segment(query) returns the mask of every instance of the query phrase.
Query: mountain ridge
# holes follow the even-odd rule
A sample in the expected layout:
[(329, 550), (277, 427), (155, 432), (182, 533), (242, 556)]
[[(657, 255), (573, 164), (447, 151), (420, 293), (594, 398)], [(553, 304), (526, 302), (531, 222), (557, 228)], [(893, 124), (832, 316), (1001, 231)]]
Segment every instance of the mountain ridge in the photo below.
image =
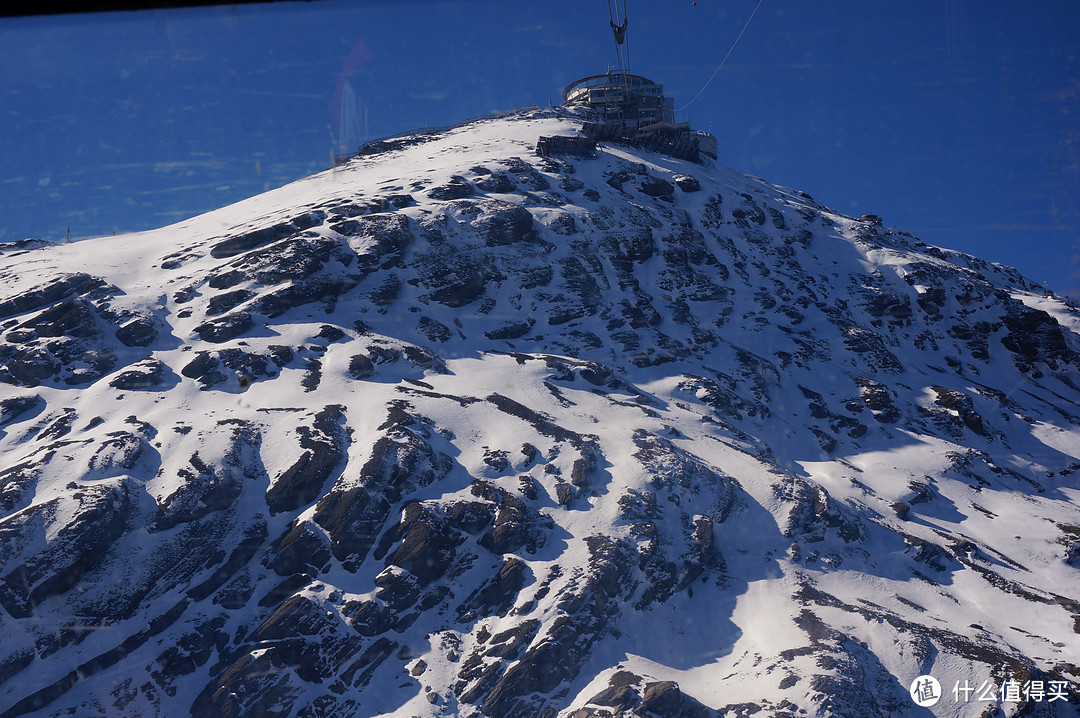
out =
[[(1075, 706), (1080, 538), (1076, 475), (1080, 470), (1080, 311), (1006, 267), (927, 245), (902, 232), (834, 213), (804, 195), (721, 167), (604, 145), (593, 159), (533, 156), (538, 136), (574, 132), (582, 116), (562, 109), (525, 111), (419, 137), (252, 199), (154, 232), (3, 253), (0, 380), (11, 387), (2, 415), (0, 630), (0, 715), (58, 715), (69, 708), (127, 715), (490, 715), (710, 715), (742, 712), (924, 715), (906, 693), (911, 679), (932, 671), (942, 680), (1067, 682), (1070, 700), (998, 702), (1006, 714), (1067, 715)], [(985, 704), (954, 701), (955, 715), (979, 715)]]

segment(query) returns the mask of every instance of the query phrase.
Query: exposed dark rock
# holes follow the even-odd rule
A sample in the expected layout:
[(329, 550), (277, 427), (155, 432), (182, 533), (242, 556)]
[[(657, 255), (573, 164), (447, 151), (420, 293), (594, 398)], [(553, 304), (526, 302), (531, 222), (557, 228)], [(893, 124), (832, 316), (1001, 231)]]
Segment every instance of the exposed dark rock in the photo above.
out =
[(147, 445), (143, 438), (133, 433), (122, 431), (109, 432), (107, 438), (101, 440), (87, 464), (88, 468), (87, 476), (94, 478), (104, 478), (121, 471), (128, 473), (135, 469), (139, 461), (147, 453)]
[(109, 382), (110, 386), (123, 390), (144, 390), (159, 386), (164, 382), (166, 367), (158, 360), (149, 358), (131, 366), (131, 368), (120, 373)]
[(655, 488), (697, 493), (706, 488), (711, 490), (716, 502), (715, 506), (704, 507), (720, 521), (725, 519), (735, 504), (735, 490), (738, 485), (733, 478), (727, 476), (685, 452), (667, 439), (642, 430), (636, 430), (633, 438), (637, 450), (633, 455), (650, 473), (650, 485)]
[(37, 395), (24, 395), (22, 396), (10, 397), (0, 400), (0, 426), (6, 425), (21, 415), (33, 408), (39, 403), (40, 399)]
[(501, 172), (497, 172), (474, 180), (476, 187), (486, 192), (495, 193), (512, 193), (516, 188), (515, 184), (509, 180), (505, 174)]
[(609, 679), (608, 687), (588, 700), (588, 703), (613, 708), (618, 711), (627, 711), (637, 706), (640, 702), (640, 694), (634, 687), (644, 679), (628, 671), (616, 671)]
[(576, 178), (568, 176), (564, 176), (560, 178), (560, 187), (563, 191), (572, 192), (583, 189), (585, 185), (582, 181)]
[(642, 193), (654, 197), (660, 197), (669, 196), (673, 194), (675, 187), (669, 182), (660, 178), (648, 176), (638, 185)]
[(485, 502), (471, 501), (458, 501), (453, 504), (449, 513), (449, 520), (451, 525), (473, 535), (477, 534), (485, 528), (492, 522), (494, 515), (491, 504)]
[(699, 191), (701, 189), (699, 181), (694, 177), (687, 175), (676, 175), (674, 180), (679, 189), (688, 193)]
[[(274, 317), (291, 308), (316, 301), (331, 303), (341, 294), (355, 286), (363, 275), (345, 273), (339, 267), (350, 267), (358, 258), (345, 242), (332, 236), (322, 236), (312, 232), (304, 232), (269, 246), (252, 250), (232, 260), (227, 266), (210, 276), (209, 283), (212, 288), (226, 289), (245, 281), (274, 289), (256, 300), (249, 309)], [(371, 270), (361, 263), (360, 272)]]
[(260, 229), (233, 236), (215, 245), (211, 250), (211, 256), (218, 258), (226, 258), (234, 256), (263, 245), (279, 241), (321, 224), (326, 219), (326, 213), (321, 211), (313, 211), (298, 216), (290, 220)]
[[(219, 350), (201, 351), (181, 370), (181, 374), (187, 377), (196, 379), (204, 390), (227, 381), (229, 377), (225, 370), (229, 371), (241, 389), (246, 388), (251, 382), (260, 377), (271, 377), (277, 375), (277, 368), (264, 355), (249, 353), (239, 348), (228, 348)], [(275, 352), (279, 359), (285, 360), (280, 348)]]
[(278, 607), (255, 631), (251, 637), (252, 642), (289, 638), (298, 635), (309, 636), (316, 635), (329, 628), (333, 628), (333, 624), (315, 602), (305, 596), (294, 595)]
[(783, 213), (773, 207), (766, 207), (766, 212), (768, 215), (771, 222), (776, 229), (780, 230), (784, 230), (788, 229)]
[(455, 549), (465, 537), (454, 529), (444, 513), (419, 503), (409, 503), (404, 509), (401, 521), (389, 537), (397, 537), (401, 540), (397, 547), (387, 559), (388, 565), (396, 566), (408, 572), (419, 582), (418, 587), (425, 586), (443, 575), (455, 557)]
[(308, 358), (307, 362), (305, 374), (301, 381), (301, 385), (305, 392), (311, 392), (316, 390), (321, 382), (322, 370), (322, 364), (320, 360), (312, 358)]
[(542, 519), (518, 497), (490, 482), (478, 480), (473, 482), (471, 489), (473, 495), (484, 499), (497, 507), (494, 511), (494, 519), (490, 529), (480, 537), (479, 544), (496, 554), (506, 554), (516, 552), (522, 548), (529, 553), (535, 553), (544, 540), (544, 535), (540, 530), (542, 526), (550, 525), (550, 519)]
[[(475, 301), (485, 294), (487, 282), (496, 276), (484, 272), (485, 267), (477, 266), (464, 267), (448, 285), (431, 292), (430, 296), (432, 300), (451, 308), (457, 308), (465, 306)], [(446, 280), (445, 276), (442, 281)]]
[(915, 561), (925, 564), (939, 572), (958, 567), (957, 563), (951, 554), (944, 548), (934, 543), (912, 536), (904, 536), (905, 542), (908, 546), (906, 553)]
[(24, 502), (30, 489), (34, 486), (42, 469), (47, 466), (54, 454), (50, 451), (39, 457), (8, 466), (0, 470), (0, 508), (6, 512), (10, 512)]
[(391, 427), (391, 435), (376, 441), (371, 457), (360, 470), (364, 486), (330, 490), (317, 504), (313, 520), (329, 534), (334, 557), (355, 566), (367, 556), (382, 530), (392, 504), (411, 491), (441, 478), (450, 469), (447, 458), (435, 454), (420, 434), (410, 427), (415, 419), (404, 413)]
[(532, 215), (528, 210), (518, 205), (506, 203), (488, 203), (483, 205), (484, 210), (480, 216), (472, 222), (472, 225), (483, 240), (486, 246), (502, 246), (517, 243), (532, 236)]
[(917, 299), (917, 303), (924, 312), (933, 317), (940, 315), (942, 307), (946, 304), (947, 298), (945, 290), (937, 287), (932, 287), (925, 290)]
[(33, 649), (29, 648), (25, 648), (21, 650), (17, 650), (6, 656), (0, 662), (0, 684), (5, 682), (32, 664), (36, 656)]
[(570, 236), (575, 235), (578, 231), (577, 223), (573, 215), (566, 213), (562, 213), (549, 220), (547, 225), (548, 229), (557, 234), (563, 236)]
[(894, 422), (899, 418), (900, 414), (894, 403), (892, 395), (886, 387), (870, 379), (860, 378), (858, 382), (863, 402), (870, 409), (877, 420), (884, 423)]
[(645, 684), (641, 703), (637, 711), (640, 715), (651, 715), (675, 718), (710, 718), (710, 711), (701, 703), (682, 693), (677, 683), (670, 681), (659, 681)]
[(871, 293), (864, 305), (870, 315), (877, 318), (886, 317), (905, 319), (911, 317), (913, 313), (910, 304), (909, 298), (905, 296), (899, 296), (892, 293), (879, 291)]
[(358, 262), (361, 268), (370, 271), (377, 267), (386, 268), (399, 266), (402, 256), (415, 240), (407, 217), (401, 214), (389, 213), (361, 217), (356, 220), (338, 223), (330, 227), (337, 232), (349, 238), (373, 240), (370, 244), (359, 244)]
[(612, 188), (622, 192), (622, 186), (632, 178), (632, 175), (628, 172), (624, 170), (620, 171), (605, 173), (607, 176), (606, 183)]
[(29, 342), (36, 338), (36, 333), (32, 330), (15, 330), (7, 333), (4, 337), (5, 341), (15, 344), (19, 344)]
[(766, 220), (765, 212), (758, 206), (751, 195), (745, 193), (741, 194), (742, 200), (739, 207), (731, 210), (731, 216), (735, 218), (735, 225), (741, 228), (749, 228), (751, 222), (759, 226), (764, 224)]
[(73, 424), (76, 417), (76, 412), (74, 408), (66, 407), (57, 415), (48, 416), (48, 425), (38, 433), (36, 438), (39, 440), (57, 439), (70, 433)]
[(18, 326), (33, 329), (38, 336), (45, 337), (69, 336), (83, 338), (94, 336), (100, 333), (97, 321), (91, 311), (89, 303), (79, 298), (72, 298), (56, 304)]
[(546, 178), (532, 165), (524, 161), (517, 157), (513, 157), (503, 161), (507, 168), (507, 172), (516, 180), (518, 184), (532, 191), (545, 191), (549, 189), (550, 185)]
[(391, 655), (397, 644), (384, 637), (380, 637), (353, 663), (347, 668), (343, 675), (346, 680), (351, 681), (354, 674), (359, 671), (355, 681), (356, 685), (365, 686), (369, 683), (376, 668)]
[(187, 596), (193, 600), (200, 601), (208, 597), (220, 588), (242, 568), (262, 546), (266, 538), (266, 524), (259, 516), (256, 521), (244, 528), (243, 536), (225, 559), (220, 552), (215, 552), (207, 562), (208, 566), (218, 565), (213, 573), (205, 580), (187, 591)]
[(570, 257), (560, 262), (564, 286), (570, 296), (553, 306), (547, 324), (554, 326), (564, 324), (575, 319), (596, 314), (600, 309), (602, 293), (596, 280), (577, 257)]
[(352, 357), (348, 369), (348, 373), (353, 379), (362, 380), (369, 378), (374, 371), (374, 365), (370, 359), (364, 354), (357, 354)]
[(250, 312), (240, 311), (225, 316), (219, 319), (209, 321), (195, 328), (202, 340), (214, 343), (222, 343), (239, 336), (250, 330), (255, 325)]
[(292, 465), (273, 482), (266, 495), (267, 504), (272, 514), (287, 510), (292, 510), (311, 502), (321, 495), (323, 486), (340, 464), (345, 455), (345, 440), (338, 425), (344, 414), (344, 407), (337, 405), (328, 405), (316, 414), (310, 427), (304, 426), (299, 427), (300, 445), (305, 451)]
[[(336, 299), (356, 286), (361, 281), (359, 276), (348, 275), (339, 277), (321, 276), (306, 277), (260, 298), (252, 308), (273, 318), (293, 308), (315, 302), (322, 302), (330, 307)], [(248, 313), (240, 312), (241, 316)]]
[(270, 351), (270, 356), (275, 364), (283, 368), (293, 361), (294, 355), (292, 347), (286, 347), (281, 344), (271, 344), (268, 348)]
[(571, 472), (571, 483), (575, 486), (582, 487), (587, 485), (590, 477), (595, 471), (601, 459), (601, 456), (594, 446), (586, 445), (581, 448), (581, 456), (574, 461)]
[(0, 301), (0, 318), (4, 318), (27, 313), (55, 303), (77, 293), (84, 294), (94, 288), (103, 285), (102, 281), (82, 272), (59, 276), (14, 297)]
[(440, 343), (448, 341), (453, 335), (451, 329), (445, 325), (428, 317), (421, 317), (416, 329), (432, 342)]
[(413, 605), (419, 597), (422, 589), (422, 584), (416, 575), (406, 570), (396, 570), (389, 566), (375, 578), (376, 598), (384, 603), (395, 613), (399, 613)]
[(110, 546), (123, 534), (135, 508), (131, 491), (126, 483), (85, 487), (67, 501), (74, 502), (74, 514), (53, 540), (17, 563), (12, 561), (20, 552), (16, 547), (32, 545), (30, 536), (43, 530), (46, 513), (58, 510), (61, 499), (54, 499), (46, 503), (35, 505), (4, 521), (0, 528), (0, 563), (4, 568), (0, 583), (0, 604), (15, 618), (26, 618), (33, 614), (34, 606), (75, 586), (83, 576), (97, 566), (105, 556)]
[(331, 558), (331, 551), (322, 533), (305, 521), (293, 523), (288, 531), (276, 541), (272, 547), (274, 555), (269, 566), (282, 577), (300, 573), (316, 574)]
[(197, 378), (216, 368), (219, 364), (219, 360), (208, 351), (202, 351), (197, 354), (195, 359), (191, 360), (180, 372), (185, 376), (191, 378)]
[(67, 375), (64, 379), (64, 383), (70, 386), (74, 386), (91, 383), (99, 379), (113, 370), (117, 360), (117, 355), (111, 351), (100, 349), (92, 349), (82, 346), (78, 343), (70, 343), (62, 346), (50, 345), (50, 349), (65, 365)]
[(157, 331), (153, 323), (150, 319), (141, 317), (132, 320), (120, 328), (116, 331), (116, 337), (124, 344), (129, 347), (142, 346), (147, 346), (153, 342), (157, 337)]
[(243, 289), (238, 289), (216, 295), (211, 298), (208, 303), (208, 314), (215, 315), (223, 313), (232, 309), (253, 297), (254, 293), (249, 290)]
[(253, 426), (244, 424), (234, 428), (229, 449), (219, 466), (206, 465), (197, 452), (190, 457), (187, 467), (181, 468), (178, 473), (183, 482), (174, 492), (161, 500), (149, 528), (150, 532), (167, 530), (181, 523), (196, 521), (212, 513), (229, 509), (239, 497), (246, 483), (256, 480), (262, 474), (262, 467), (257, 457), (261, 437)]
[(503, 450), (494, 450), (484, 446), (484, 453), (483, 460), (486, 465), (498, 472), (506, 471), (510, 467), (510, 463), (507, 457), (507, 452)]
[(362, 636), (376, 636), (389, 630), (393, 625), (397, 614), (379, 599), (360, 601), (351, 601), (342, 609), (342, 615), (349, 619), (352, 626)]
[(1075, 363), (1075, 357), (1068, 347), (1062, 334), (1060, 325), (1045, 311), (1032, 309), (1016, 302), (1002, 319), (1010, 332), (1000, 340), (1007, 349), (1015, 354), (1017, 366), (1025, 371), (1031, 371), (1035, 362), (1044, 362), (1054, 369), (1061, 363)]
[[(249, 715), (271, 715), (278, 704), (295, 696), (295, 691), (290, 689), (290, 673), (287, 669), (291, 664), (290, 657), (283, 655), (280, 647), (272, 646), (257, 654), (246, 653), (235, 661), (224, 673), (210, 682), (196, 698), (191, 707), (192, 716), (215, 715), (228, 716), (241, 715), (241, 711), (247, 711)], [(244, 695), (245, 699), (242, 705), (239, 700), (239, 695)]]
[(961, 392), (938, 386), (931, 387), (937, 396), (934, 403), (948, 410), (956, 412), (955, 419), (974, 432), (981, 435), (985, 433), (985, 429), (982, 417), (975, 411), (971, 397)]
[(773, 486), (774, 492), (779, 499), (792, 503), (784, 533), (784, 537), (795, 538), (810, 543), (818, 542), (824, 540), (826, 530), (835, 528), (840, 538), (849, 543), (863, 540), (868, 532), (858, 516), (852, 516), (850, 510), (835, 501), (823, 487), (811, 484), (795, 476), (787, 476)]
[(518, 657), (523, 649), (529, 645), (541, 626), (541, 622), (536, 619), (529, 619), (512, 628), (500, 632), (491, 637), (488, 648), (484, 652), (484, 656), (502, 658), (508, 660), (512, 660)]
[(495, 614), (504, 615), (513, 606), (529, 572), (525, 563), (514, 556), (505, 556), (498, 572), (472, 594), (459, 609), (459, 613), (466, 611), (473, 611), (482, 616)]
[(886, 348), (882, 339), (878, 334), (862, 327), (854, 326), (846, 326), (844, 330), (844, 343), (850, 351), (865, 355), (864, 360), (874, 369), (898, 373), (903, 370), (902, 364), (893, 353)]
[(339, 327), (333, 325), (325, 324), (321, 326), (316, 338), (320, 339), (324, 339), (328, 342), (336, 342), (346, 337), (345, 332)]
[(530, 706), (520, 697), (534, 693), (548, 693), (577, 674), (590, 645), (597, 639), (605, 624), (603, 618), (612, 619), (618, 610), (614, 602), (625, 587), (620, 578), (627, 570), (623, 554), (611, 540), (605, 537), (591, 537), (587, 542), (590, 553), (590, 565), (584, 581), (572, 592), (560, 599), (559, 606), (566, 614), (555, 621), (544, 635), (544, 639), (536, 643), (494, 683), (480, 707), (484, 712), (498, 718), (516, 714)]
[(654, 255), (654, 241), (653, 234), (650, 228), (646, 226), (628, 228), (617, 233), (611, 233), (604, 238), (602, 246), (611, 254), (617, 262), (616, 266), (629, 271), (632, 266), (618, 262), (643, 262)]
[(489, 339), (495, 340), (516, 339), (525, 335), (530, 331), (534, 323), (533, 319), (527, 319), (522, 321), (517, 321), (508, 323), (496, 329), (485, 332), (485, 336)]
[[(218, 289), (228, 289), (236, 285), (245, 280), (245, 273), (234, 269), (216, 273), (210, 277), (207, 283), (211, 288)], [(179, 290), (174, 297), (178, 303), (185, 303), (191, 300), (195, 295), (193, 286)]]
[(37, 386), (60, 371), (61, 367), (46, 350), (38, 348), (32, 348), (20, 351), (14, 351), (11, 345), (0, 345), (0, 363), (6, 364), (6, 372), (4, 367), (0, 366), (0, 381), (13, 384), (31, 387)]
[(429, 349), (414, 345), (405, 345), (401, 350), (401, 354), (406, 361), (422, 369), (434, 371), (441, 374), (446, 374), (448, 371), (445, 364), (441, 358)]
[(212, 619), (196, 625), (195, 630), (181, 636), (175, 645), (169, 647), (158, 657), (157, 662), (160, 667), (160, 675), (173, 679), (190, 674), (205, 664), (214, 650), (224, 648), (224, 635), (220, 631), (225, 622), (224, 616), (219, 615)]
[(470, 196), (474, 193), (472, 186), (464, 177), (455, 174), (446, 184), (433, 188), (427, 192), (427, 195), (433, 199), (446, 201), (464, 198)]

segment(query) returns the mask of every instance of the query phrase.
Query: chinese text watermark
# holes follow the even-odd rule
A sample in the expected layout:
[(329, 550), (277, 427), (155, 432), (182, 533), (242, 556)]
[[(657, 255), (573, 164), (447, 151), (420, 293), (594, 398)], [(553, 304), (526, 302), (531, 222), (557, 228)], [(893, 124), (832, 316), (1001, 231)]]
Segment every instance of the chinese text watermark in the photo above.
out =
[[(1035, 679), (1022, 682), (1009, 677), (999, 684), (989, 680), (973, 683), (967, 679), (955, 681), (950, 692), (955, 703), (985, 702), (992, 703), (1038, 703), (1070, 700), (1068, 681)], [(931, 707), (948, 694), (943, 692), (940, 682), (931, 675), (920, 675), (910, 684), (910, 695), (913, 702), (920, 707)]]

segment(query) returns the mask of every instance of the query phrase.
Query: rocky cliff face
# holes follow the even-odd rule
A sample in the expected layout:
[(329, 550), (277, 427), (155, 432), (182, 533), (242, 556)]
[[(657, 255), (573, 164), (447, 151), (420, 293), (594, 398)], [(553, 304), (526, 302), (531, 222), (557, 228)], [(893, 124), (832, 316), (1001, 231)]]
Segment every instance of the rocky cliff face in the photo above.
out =
[(611, 145), (591, 159), (536, 158), (531, 150), (539, 135), (572, 134), (581, 121), (559, 110), (519, 114), (394, 143), (381, 153), (179, 225), (152, 232), (58, 246), (4, 245), (0, 273), (0, 716), (507, 716), (922, 715), (907, 693), (913, 678), (932, 672), (942, 683), (949, 715), (980, 716), (991, 703), (954, 699), (953, 681), (1068, 684), (1067, 700), (997, 701), (1006, 715), (1071, 715), (1080, 666), (1080, 311), (1004, 267), (924, 244), (908, 234), (833, 213), (805, 195), (731, 172)]

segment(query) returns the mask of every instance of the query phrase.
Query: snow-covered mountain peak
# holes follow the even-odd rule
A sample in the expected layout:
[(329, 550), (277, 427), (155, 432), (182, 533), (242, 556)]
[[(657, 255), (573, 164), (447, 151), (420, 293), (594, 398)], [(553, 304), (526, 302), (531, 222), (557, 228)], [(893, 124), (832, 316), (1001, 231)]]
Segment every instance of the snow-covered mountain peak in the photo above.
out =
[(1077, 706), (1080, 530), (1080, 311), (1007, 268), (929, 245), (872, 217), (846, 218), (793, 191), (724, 168), (612, 144), (588, 157), (534, 154), (539, 136), (578, 135), (583, 118), (561, 109), (533, 110), (384, 142), (340, 167), (162, 230), (53, 246), (9, 245), (0, 264), (0, 452), (0, 632), (0, 715), (429, 715), (542, 716), (689, 715), (921, 715), (907, 688), (919, 674), (935, 674), (947, 692), (931, 713), (980, 716), (989, 704), (952, 693), (954, 682), (1033, 682), (1068, 698), (996, 702), (1006, 714), (1069, 715)]

